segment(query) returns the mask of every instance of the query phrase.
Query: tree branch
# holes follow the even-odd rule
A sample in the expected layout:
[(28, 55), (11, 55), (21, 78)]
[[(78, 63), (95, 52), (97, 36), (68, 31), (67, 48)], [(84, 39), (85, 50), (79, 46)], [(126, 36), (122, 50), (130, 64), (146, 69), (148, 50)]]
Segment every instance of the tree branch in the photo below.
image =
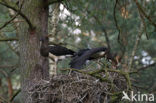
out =
[(0, 72), (6, 77), (8, 77), (8, 75), (5, 71), (0, 69)]
[(121, 28), (119, 27), (116, 15), (116, 11), (117, 5), (119, 1), (120, 0), (116, 0), (114, 7), (113, 14), (115, 24), (116, 28), (118, 31), (118, 42), (120, 46), (122, 54), (121, 54), (120, 58), (124, 58), (123, 57), (125, 54), (125, 46), (120, 39), (121, 33)]
[(140, 29), (141, 29), (136, 38), (136, 41), (133, 49), (132, 52), (130, 59), (128, 69), (129, 67), (129, 70), (133, 68), (131, 68), (133, 63), (133, 62), (135, 54), (136, 54), (137, 48), (139, 44), (141, 37), (143, 33), (142, 31), (143, 25), (141, 22)]
[(7, 26), (9, 24), (17, 17), (19, 13), (18, 13), (8, 21), (2, 26), (1, 25), (0, 30)]
[[(8, 68), (12, 70), (9, 72), (13, 72), (19, 65), (20, 64), (16, 64), (11, 66), (5, 65), (0, 65), (0, 70), (3, 70), (4, 68)], [(7, 77), (7, 76), (6, 75), (6, 77)]]
[[(103, 27), (102, 28), (103, 33), (104, 31), (106, 41), (109, 51), (111, 51), (111, 48), (110, 43), (106, 29)], [(102, 26), (103, 26), (102, 22), (98, 19), (98, 17), (93, 14), (92, 17), (93, 15), (93, 17), (98, 23), (99, 24)], [(88, 13), (91, 14), (91, 12), (87, 10)]]
[(145, 16), (143, 17), (146, 17), (151, 24), (156, 28), (156, 23), (153, 22), (150, 16), (147, 15), (144, 11), (141, 6), (138, 2), (139, 1), (135, 0), (133, 1), (135, 2), (137, 6), (139, 11)]
[[(0, 40), (1, 41), (18, 41), (18, 38), (17, 37), (11, 38), (5, 38), (7, 37), (1, 34), (0, 37), (2, 37)], [(11, 50), (17, 54), (17, 56), (19, 56), (19, 52), (14, 49), (16, 48), (13, 48), (12, 44), (11, 46), (11, 42), (6, 42)]]
[(3, 98), (5, 97), (0, 96), (0, 102), (3, 103), (8, 103), (7, 99)]
[(140, 11), (139, 11), (140, 17), (142, 22), (144, 26), (144, 31), (147, 39), (149, 39), (146, 28), (146, 24), (144, 19), (143, 14), (140, 13)]
[(26, 14), (25, 16), (20, 10), (19, 11), (17, 7), (14, 6), (16, 5), (12, 2), (9, 2), (9, 1), (6, 3), (1, 2), (4, 0), (0, 0), (0, 4), (15, 11), (16, 13), (17, 11), (22, 18), (23, 16), (23, 20), (24, 18), (25, 20), (28, 24), (30, 29), (33, 30), (35, 28), (32, 24), (28, 18), (27, 16), (26, 18)]
[(18, 41), (18, 38), (0, 38), (0, 41)]
[(114, 7), (113, 15), (114, 17), (115, 25), (119, 33), (118, 32), (118, 40), (120, 44), (120, 40), (119, 39), (120, 39), (120, 35), (121, 31), (117, 21), (116, 14), (116, 12), (117, 4), (119, 0), (116, 0)]
[(12, 102), (17, 95), (21, 92), (21, 89), (20, 89), (11, 97), (10, 102)]
[(155, 66), (156, 65), (156, 61), (155, 63), (148, 65), (144, 67), (142, 67), (138, 69), (135, 71), (131, 71), (130, 74), (138, 73), (139, 72), (149, 68)]
[(13, 95), (13, 88), (11, 79), (8, 75), (7, 79), (8, 85), (8, 89), (9, 99), (11, 99)]

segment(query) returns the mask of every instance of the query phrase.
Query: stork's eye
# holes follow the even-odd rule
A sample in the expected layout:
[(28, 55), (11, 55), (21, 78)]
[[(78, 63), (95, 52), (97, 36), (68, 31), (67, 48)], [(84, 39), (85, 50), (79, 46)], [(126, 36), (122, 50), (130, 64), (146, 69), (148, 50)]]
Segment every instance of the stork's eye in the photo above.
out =
[(43, 41), (42, 37), (41, 39), (40, 37), (39, 41)]

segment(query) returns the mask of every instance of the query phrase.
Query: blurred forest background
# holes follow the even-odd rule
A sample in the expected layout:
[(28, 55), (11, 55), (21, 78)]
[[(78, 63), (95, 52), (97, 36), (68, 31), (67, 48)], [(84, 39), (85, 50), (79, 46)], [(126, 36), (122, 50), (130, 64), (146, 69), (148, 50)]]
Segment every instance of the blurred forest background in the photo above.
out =
[[(136, 87), (141, 91), (147, 93), (156, 93), (156, 29), (156, 0), (69, 0), (71, 1), (65, 0), (61, 3), (49, 6), (49, 25), (48, 30), (51, 43), (59, 44), (76, 51), (83, 48), (91, 48), (103, 46), (107, 46), (110, 50), (112, 54), (116, 54), (116, 59), (119, 65), (116, 69), (120, 70), (136, 72), (129, 77), (133, 78), (132, 80), (132, 86)], [(19, 20), (14, 19), (13, 21), (9, 22), (14, 17), (11, 10), (4, 6), (0, 4), (0, 103), (3, 103), (11, 99), (14, 99), (14, 103), (19, 103), (20, 99), (20, 77), (19, 62), (20, 60), (18, 37), (17, 29), (20, 22), (24, 22), (24, 20)], [(58, 62), (57, 66), (58, 73), (60, 73), (59, 69), (65, 68), (69, 68), (69, 61), (71, 60), (70, 58)], [(95, 71), (99, 67), (96, 61), (93, 61), (88, 63), (86, 68), (94, 68)], [(109, 63), (104, 58), (99, 61)], [(54, 64), (50, 60), (50, 66), (52, 69)], [(16, 2), (16, 0), (11, 1)], [(119, 56), (121, 60), (118, 59)], [(53, 72), (51, 70), (51, 75)]]

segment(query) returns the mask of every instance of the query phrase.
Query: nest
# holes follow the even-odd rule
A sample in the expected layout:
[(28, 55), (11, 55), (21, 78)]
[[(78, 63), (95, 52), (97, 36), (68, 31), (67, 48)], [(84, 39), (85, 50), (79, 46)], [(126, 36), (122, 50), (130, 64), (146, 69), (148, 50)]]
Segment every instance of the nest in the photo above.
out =
[(114, 101), (113, 98), (115, 97), (115, 101), (121, 99), (121, 96), (119, 95), (115, 96), (115, 94), (116, 94), (120, 91), (126, 88), (126, 82), (123, 77), (120, 76), (116, 74), (110, 74), (109, 79), (114, 80), (111, 82), (106, 82), (108, 81), (102, 82), (98, 79), (89, 75), (80, 73), (73, 73), (70, 75), (61, 75), (53, 76), (49, 81), (41, 80), (37, 82), (30, 88), (28, 92), (31, 100), (31, 103), (105, 103), (106, 101), (110, 103), (110, 101)]

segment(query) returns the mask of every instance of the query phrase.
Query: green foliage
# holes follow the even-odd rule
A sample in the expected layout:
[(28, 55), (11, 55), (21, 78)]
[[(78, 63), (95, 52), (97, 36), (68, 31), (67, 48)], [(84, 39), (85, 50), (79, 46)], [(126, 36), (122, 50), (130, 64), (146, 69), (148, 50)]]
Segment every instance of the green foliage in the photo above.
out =
[[(65, 5), (66, 9), (67, 7), (71, 14), (71, 16), (69, 16), (64, 20), (60, 19), (60, 23), (66, 24), (66, 32), (71, 36), (67, 38), (60, 38), (64, 41), (62, 42), (71, 46), (74, 50), (78, 50), (79, 48), (96, 47), (100, 46), (107, 45), (105, 36), (105, 32), (103, 30), (104, 27), (106, 31), (110, 42), (112, 52), (119, 53), (121, 52), (121, 47), (122, 47), (119, 43), (118, 36), (119, 38), (119, 31), (115, 24), (116, 23), (114, 19), (114, 9), (115, 1), (113, 0), (97, 0), (99, 1), (91, 0), (86, 0), (88, 1), (80, 0), (72, 0), (69, 6), (68, 1)], [(134, 60), (132, 65), (133, 69), (134, 70), (135, 70), (141, 67), (149, 65), (141, 61), (146, 57), (144, 56), (143, 57), (142, 51), (145, 51), (147, 54), (146, 58), (147, 56), (148, 57), (152, 58), (148, 61), (153, 61), (155, 64), (156, 49), (156, 45), (155, 47), (156, 41), (156, 27), (153, 26), (146, 17), (143, 17), (145, 24), (143, 24), (143, 20), (141, 18), (137, 7), (135, 3), (136, 2), (125, 0), (120, 0), (118, 4), (117, 3), (116, 14), (117, 24), (118, 24), (120, 31), (120, 39), (124, 45), (126, 49), (125, 50), (125, 58), (128, 58), (124, 60), (123, 59), (122, 63), (126, 63), (128, 64), (135, 44), (138, 36), (137, 35), (141, 32), (143, 32), (136, 51), (135, 56), (139, 57), (139, 59)], [(154, 78), (156, 77), (155, 72), (154, 67), (149, 67), (147, 71), (145, 68), (145, 71), (138, 73), (139, 77), (136, 77), (136, 79), (140, 83), (135, 83), (140, 86), (140, 85), (144, 87), (152, 85), (156, 82)], [(139, 1), (145, 13), (151, 18), (154, 23), (156, 22), (156, 12), (155, 10), (156, 6), (154, 6), (156, 2), (153, 0), (148, 1), (144, 0), (143, 1)], [(70, 32), (70, 30), (75, 30), (76, 29), (80, 29), (82, 32), (76, 35), (72, 33), (74, 32)], [(72, 15), (76, 16), (78, 19), (78, 25), (75, 25), (75, 20), (72, 16)], [(78, 39), (76, 38), (80, 38), (80, 42), (74, 42)], [(91, 65), (90, 68), (95, 68), (93, 67), (97, 65)], [(141, 25), (143, 25), (142, 30), (141, 29)], [(136, 76), (131, 76), (134, 77)]]
[[(124, 60), (122, 60), (121, 64), (128, 64), (135, 44), (136, 42), (138, 33), (141, 32), (140, 27), (142, 24), (142, 19), (141, 19), (136, 5), (133, 1), (127, 0), (120, 0), (115, 9), (117, 22), (114, 19), (114, 10), (115, 0), (72, 0), (63, 2), (65, 8), (59, 13), (64, 13), (63, 10), (65, 9), (71, 14), (67, 14), (62, 20), (61, 16), (58, 26), (58, 33), (54, 38), (54, 42), (59, 43), (63, 43), (67, 47), (76, 51), (83, 48), (90, 48), (102, 46), (107, 46), (106, 35), (107, 34), (111, 48), (112, 53), (121, 53), (121, 47), (122, 47), (119, 43), (118, 37), (120, 36), (120, 40), (124, 45), (126, 49), (125, 52)], [(151, 24), (147, 18), (143, 17), (145, 24), (143, 24), (143, 33), (139, 42), (135, 55), (139, 59), (135, 59), (132, 66), (133, 70), (137, 69), (144, 66), (148, 66), (141, 61), (146, 57), (150, 57), (150, 61), (156, 62), (156, 28)], [(156, 71), (155, 67), (150, 67), (146, 70), (141, 72), (136, 75), (132, 75), (137, 82), (138, 83), (132, 82), (132, 84), (139, 86), (146, 87), (148, 88), (142, 91), (147, 91), (154, 92), (156, 87), (154, 85), (156, 81)], [(11, 47), (15, 47), (9, 45), (14, 43), (12, 42), (0, 42), (0, 66), (9, 66), (16, 65), (19, 61), (19, 57)], [(155, 23), (156, 21), (156, 11), (155, 0), (140, 0), (139, 2), (143, 7), (144, 12), (146, 12)], [(12, 23), (0, 30), (0, 39), (2, 36), (9, 37), (16, 37), (16, 30)], [(12, 69), (5, 67), (7, 68), (0, 68), (2, 70), (6, 72), (10, 77), (12, 79), (13, 85), (17, 85), (19, 82), (19, 71), (17, 67), (12, 73)], [(0, 5), (0, 28), (6, 22), (11, 19), (7, 8)], [(0, 71), (0, 78), (2, 81), (2, 86), (0, 90), (4, 90), (0, 94), (7, 98), (9, 96), (3, 94), (7, 93), (7, 83), (6, 78)], [(69, 68), (70, 59), (68, 59), (58, 63), (58, 69), (63, 68)], [(87, 64), (86, 68), (97, 69), (97, 61), (93, 61)], [(104, 63), (110, 63), (105, 59), (101, 59), (100, 62)], [(119, 98), (115, 96), (112, 96), (112, 102)], [(143, 51), (147, 52), (147, 56), (143, 56)], [(53, 26), (49, 25), (49, 32)], [(118, 24), (119, 28), (116, 28), (116, 23)], [(12, 88), (16, 91), (17, 88)], [(117, 69), (124, 69), (122, 67)], [(75, 30), (79, 30), (76, 33)], [(120, 29), (120, 35), (119, 33), (119, 29)], [(21, 97), (16, 97), (19, 98)]]

